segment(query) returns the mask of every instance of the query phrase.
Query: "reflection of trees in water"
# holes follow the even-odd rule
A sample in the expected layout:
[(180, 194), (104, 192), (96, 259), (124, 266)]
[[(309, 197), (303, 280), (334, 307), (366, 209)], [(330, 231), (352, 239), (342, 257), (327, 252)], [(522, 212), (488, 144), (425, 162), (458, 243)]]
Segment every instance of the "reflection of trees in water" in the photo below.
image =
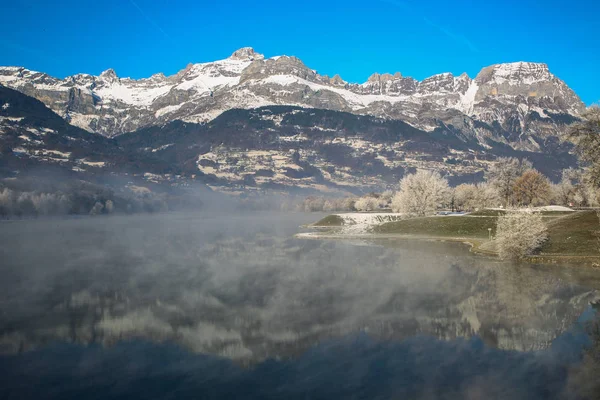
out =
[(590, 343), (583, 354), (583, 358), (580, 364), (572, 368), (569, 375), (569, 387), (571, 392), (577, 393), (586, 399), (600, 399), (600, 303), (594, 304), (595, 314), (595, 318), (586, 324), (586, 330), (590, 339)]
[(345, 242), (307, 241), (291, 239), (288, 231), (259, 220), (242, 218), (229, 222), (176, 223), (168, 220), (148, 225), (140, 218), (133, 224), (113, 222), (102, 225), (77, 225), (77, 237), (68, 237), (68, 248), (49, 238), (37, 259), (24, 251), (26, 244), (8, 256), (9, 264), (1, 270), (10, 272), (15, 285), (7, 288), (1, 304), (0, 345), (4, 351), (12, 352), (33, 348), (58, 339), (81, 343), (100, 342), (109, 345), (134, 336), (156, 341), (175, 341), (196, 352), (211, 353), (231, 358), (260, 360), (272, 356), (296, 354), (322, 340), (362, 331), (377, 339), (399, 340), (419, 334), (428, 334), (444, 339), (480, 335), (487, 343), (501, 348), (525, 350), (542, 348), (571, 325), (596, 293), (542, 268), (516, 266), (470, 257), (453, 244), (405, 242), (397, 248), (355, 245)]

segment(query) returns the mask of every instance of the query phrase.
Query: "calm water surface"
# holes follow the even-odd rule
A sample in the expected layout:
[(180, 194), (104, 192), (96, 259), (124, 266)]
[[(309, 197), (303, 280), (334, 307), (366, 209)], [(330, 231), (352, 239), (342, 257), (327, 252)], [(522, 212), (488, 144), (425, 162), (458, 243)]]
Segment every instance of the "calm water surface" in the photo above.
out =
[(519, 399), (570, 398), (567, 385), (571, 368), (579, 362), (582, 347), (589, 342), (581, 326), (598, 315), (592, 305), (600, 299), (600, 273), (581, 269), (518, 265), (472, 256), (460, 244), (408, 241), (382, 242), (301, 240), (293, 237), (300, 225), (320, 218), (315, 214), (255, 214), (236, 215), (203, 213), (58, 220), (0, 222), (0, 398), (353, 398), (502, 398)]

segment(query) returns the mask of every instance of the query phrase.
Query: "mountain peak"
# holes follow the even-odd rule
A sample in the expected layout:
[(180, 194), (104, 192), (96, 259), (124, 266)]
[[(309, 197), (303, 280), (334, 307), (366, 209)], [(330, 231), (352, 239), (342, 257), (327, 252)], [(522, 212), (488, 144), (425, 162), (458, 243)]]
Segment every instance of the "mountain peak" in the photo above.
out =
[(98, 77), (106, 81), (113, 82), (119, 79), (115, 71), (111, 68), (109, 68), (101, 73)]
[(335, 74), (334, 77), (329, 80), (330, 83), (334, 85), (345, 85), (346, 83), (341, 77), (339, 74)]
[(476, 81), (483, 83), (493, 80), (508, 81), (538, 81), (551, 79), (552, 75), (549, 71), (547, 64), (543, 63), (525, 62), (521, 61), (519, 62), (496, 64), (483, 68), (477, 76)]
[(235, 51), (229, 58), (233, 60), (248, 61), (262, 60), (266, 57), (260, 53), (256, 53), (252, 47), (244, 47)]
[(548, 65), (544, 63), (531, 62), (521, 61), (517, 61), (519, 62), (501, 63), (492, 65), (492, 67), (502, 70), (518, 70), (539, 69), (544, 69), (548, 70)]
[(402, 78), (402, 74), (399, 72), (394, 73), (393, 75), (389, 73), (385, 73), (381, 74), (377, 73), (373, 73), (368, 79), (367, 82), (385, 82), (390, 81), (397, 80)]

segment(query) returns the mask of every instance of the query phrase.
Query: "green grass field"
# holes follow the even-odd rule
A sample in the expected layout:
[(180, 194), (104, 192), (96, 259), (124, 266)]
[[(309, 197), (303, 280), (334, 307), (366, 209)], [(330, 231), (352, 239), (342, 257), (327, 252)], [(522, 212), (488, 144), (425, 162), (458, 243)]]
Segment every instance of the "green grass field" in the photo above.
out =
[(495, 234), (495, 230), (497, 217), (486, 217), (482, 216), (478, 217), (462, 216), (435, 216), (431, 217), (413, 218), (395, 222), (385, 223), (374, 228), (373, 233), (392, 234), (410, 234), (422, 236), (442, 237), (471, 238), (487, 239), (489, 235), (488, 227), (492, 229), (492, 234)]
[[(467, 215), (476, 216), (493, 216), (495, 217), (506, 214), (506, 210), (495, 210), (485, 209), (470, 213)], [(541, 211), (541, 215), (545, 217), (557, 218), (558, 217), (567, 215), (571, 215), (575, 213), (574, 211)]]
[[(491, 228), (492, 235), (496, 235), (496, 225), (498, 216), (505, 213), (501, 210), (485, 210), (468, 215), (460, 216), (438, 216), (415, 218), (385, 223), (373, 227), (372, 232), (376, 234), (392, 234), (422, 238), (457, 240), (465, 239), (473, 244), (476, 251), (491, 254), (495, 253), (494, 243), (489, 241), (489, 228)], [(594, 257), (600, 259), (600, 224), (596, 211), (581, 211), (577, 212), (543, 212), (544, 219), (548, 226), (548, 239), (533, 258), (544, 259), (555, 257), (556, 260), (563, 260)], [(339, 227), (344, 225), (344, 220), (336, 215), (330, 215), (313, 224), (316, 227)]]
[(319, 227), (330, 227), (340, 226), (344, 225), (344, 219), (337, 215), (330, 215), (326, 217), (313, 224), (312, 225), (312, 226)]
[[(545, 219), (548, 225), (548, 239), (539, 251), (542, 256), (552, 255), (557, 256), (600, 257), (600, 243), (599, 239), (600, 223), (595, 211), (581, 211), (579, 212), (544, 212)], [(497, 216), (486, 216), (484, 211), (474, 215), (456, 216), (441, 216), (417, 218), (387, 223), (377, 226), (373, 229), (373, 233), (424, 236), (435, 238), (472, 239), (474, 245), (485, 244), (482, 249), (491, 247), (486, 244), (488, 237), (488, 228), (492, 228), (492, 235), (495, 235)]]
[(548, 223), (548, 240), (541, 248), (540, 253), (545, 254), (582, 255), (600, 255), (598, 237), (597, 231), (600, 231), (600, 224), (595, 211), (582, 211), (565, 216), (553, 220)]

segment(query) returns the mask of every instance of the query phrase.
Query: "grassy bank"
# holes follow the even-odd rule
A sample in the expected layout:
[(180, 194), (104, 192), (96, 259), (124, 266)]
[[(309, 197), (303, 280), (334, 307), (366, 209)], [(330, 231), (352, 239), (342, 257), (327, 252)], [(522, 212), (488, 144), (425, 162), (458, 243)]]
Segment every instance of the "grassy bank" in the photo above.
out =
[[(507, 214), (505, 210), (491, 209), (483, 209), (485, 210), (476, 211), (469, 214), (469, 216), (485, 216), (496, 217)], [(543, 217), (550, 218), (557, 218), (563, 216), (572, 215), (576, 212), (573, 211), (540, 211), (540, 213)]]
[(489, 235), (488, 227), (492, 229), (492, 234), (495, 234), (495, 229), (497, 217), (446, 216), (436, 216), (432, 217), (428, 217), (408, 219), (400, 221), (385, 223), (381, 225), (374, 227), (373, 232), (384, 234), (411, 234), (423, 236), (487, 239)]
[(599, 238), (597, 233), (600, 229), (598, 218), (595, 211), (581, 211), (554, 220), (548, 223), (548, 240), (543, 246), (540, 251), (541, 254), (558, 254), (565, 255), (586, 256), (599, 255)]
[[(408, 219), (375, 225), (371, 230), (372, 234), (389, 236), (394, 235), (405, 238), (448, 240), (467, 242), (471, 244), (474, 252), (490, 255), (496, 255), (495, 243), (489, 240), (489, 228), (495, 236), (497, 218), (505, 212), (496, 210), (485, 210), (471, 215), (457, 216), (436, 216)], [(582, 211), (578, 212), (542, 212), (548, 225), (548, 239), (536, 255), (528, 257), (526, 261), (537, 263), (562, 263), (596, 265), (600, 264), (600, 245), (598, 232), (600, 228), (598, 217), (594, 211)], [(314, 224), (320, 226), (338, 227), (343, 225), (343, 219), (336, 215), (331, 215)]]
[(313, 224), (312, 225), (312, 226), (317, 227), (336, 227), (343, 226), (344, 224), (344, 219), (337, 215), (330, 215), (326, 217)]

